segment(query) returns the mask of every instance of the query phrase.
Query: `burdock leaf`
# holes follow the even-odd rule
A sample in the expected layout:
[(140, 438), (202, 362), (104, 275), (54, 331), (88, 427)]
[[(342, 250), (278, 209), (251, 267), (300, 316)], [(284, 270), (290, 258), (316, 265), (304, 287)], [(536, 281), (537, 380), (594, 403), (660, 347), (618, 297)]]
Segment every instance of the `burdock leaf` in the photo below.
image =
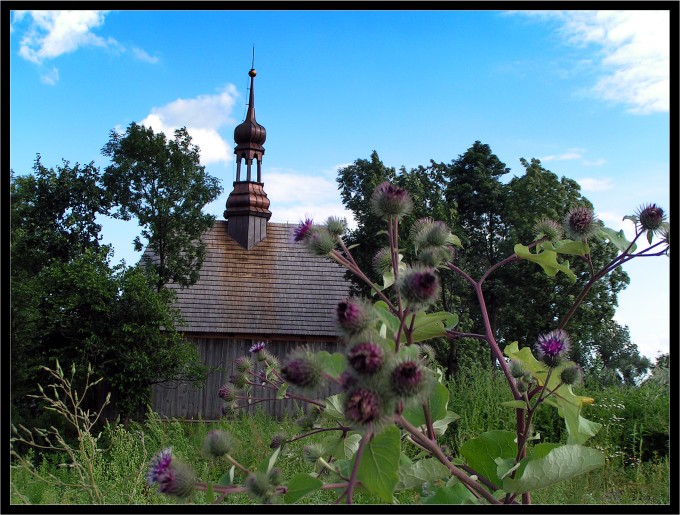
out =
[(605, 461), (603, 453), (597, 450), (579, 445), (565, 445), (554, 448), (543, 457), (535, 458), (533, 455), (524, 459), (522, 464), (515, 478), (506, 477), (503, 482), (503, 491), (515, 493), (523, 493), (553, 485), (603, 466)]
[(483, 433), (478, 437), (468, 440), (461, 446), (460, 451), (461, 455), (465, 458), (468, 465), (478, 473), (484, 476), (500, 488), (502, 484), (498, 474), (498, 465), (495, 459), (514, 459), (517, 454), (517, 445), (515, 441), (516, 436), (514, 432), (496, 430)]
[[(611, 243), (616, 246), (619, 251), (624, 251), (632, 244), (626, 239), (623, 229), (617, 232), (609, 227), (601, 227), (598, 232), (598, 235), (602, 238), (607, 239)], [(633, 244), (629, 251), (629, 252), (633, 252), (637, 249), (637, 244)], [(623, 217), (626, 218), (631, 218), (629, 217)]]
[(517, 243), (514, 248), (514, 252), (519, 258), (534, 262), (540, 265), (548, 276), (554, 276), (561, 271), (568, 277), (571, 282), (576, 282), (576, 275), (569, 269), (569, 262), (565, 260), (563, 263), (557, 263), (557, 251), (545, 250), (536, 254), (532, 253), (528, 247)]
[(323, 484), (321, 480), (313, 477), (306, 473), (299, 473), (295, 475), (288, 481), (286, 494), (284, 494), (284, 502), (287, 504), (293, 504), (301, 498), (308, 494), (320, 489)]
[(393, 503), (393, 493), (399, 478), (397, 473), (400, 453), (400, 431), (394, 426), (390, 426), (377, 435), (365, 446), (358, 469), (357, 478), (367, 490), (387, 503)]

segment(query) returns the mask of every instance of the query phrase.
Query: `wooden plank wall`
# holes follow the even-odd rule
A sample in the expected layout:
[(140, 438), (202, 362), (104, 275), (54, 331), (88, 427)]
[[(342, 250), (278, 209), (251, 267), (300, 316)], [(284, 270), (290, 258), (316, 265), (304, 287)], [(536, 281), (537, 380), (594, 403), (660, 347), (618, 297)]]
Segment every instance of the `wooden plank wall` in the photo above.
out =
[[(249, 353), (249, 349), (258, 340), (240, 339), (190, 338), (197, 344), (203, 363), (211, 369), (204, 386), (198, 389), (187, 383), (176, 382), (152, 386), (152, 409), (163, 418), (192, 420), (217, 420), (223, 416), (221, 411), (224, 401), (218, 397), (219, 388), (229, 381), (230, 377), (235, 373), (234, 360)], [(295, 415), (300, 407), (306, 411), (310, 405), (299, 401), (287, 400), (271, 400), (247, 407), (247, 411), (254, 412), (258, 407), (279, 419), (286, 415)], [(282, 361), (293, 350), (306, 344), (315, 350), (325, 350), (332, 353), (341, 351), (338, 343), (307, 343), (292, 341), (275, 341), (267, 344), (267, 349)], [(321, 399), (326, 396), (338, 392), (337, 386), (327, 386), (314, 397)], [(253, 393), (259, 396), (274, 396), (273, 391), (256, 388)]]

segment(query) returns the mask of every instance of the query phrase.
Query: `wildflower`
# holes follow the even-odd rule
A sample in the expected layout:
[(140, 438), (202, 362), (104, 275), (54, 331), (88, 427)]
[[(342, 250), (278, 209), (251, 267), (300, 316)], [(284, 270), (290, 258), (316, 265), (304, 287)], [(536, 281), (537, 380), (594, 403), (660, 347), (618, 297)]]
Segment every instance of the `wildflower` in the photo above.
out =
[(358, 334), (369, 326), (371, 319), (371, 306), (362, 300), (348, 299), (339, 303), (336, 309), (337, 320), (340, 327), (346, 331), (349, 335)]
[(367, 424), (378, 419), (380, 415), (379, 404), (379, 399), (376, 393), (368, 389), (360, 388), (347, 394), (344, 407), (347, 418), (353, 422), (360, 424)]
[(219, 389), (218, 396), (225, 401), (228, 402), (235, 400), (236, 394), (234, 387), (228, 384), (225, 384)]
[(365, 374), (373, 374), (381, 367), (384, 361), (384, 354), (382, 349), (378, 344), (371, 342), (362, 342), (352, 347), (347, 354), (347, 359), (349, 363), (358, 373)]
[(203, 443), (203, 449), (206, 455), (216, 458), (220, 457), (231, 452), (233, 445), (232, 437), (225, 431), (216, 429), (208, 432), (205, 437)]
[(277, 467), (274, 467), (269, 471), (268, 476), (269, 482), (274, 486), (280, 485), (283, 481), (283, 474), (281, 469)]
[(190, 466), (179, 461), (173, 460), (172, 455), (171, 448), (162, 449), (150, 462), (146, 478), (148, 486), (158, 485), (158, 492), (179, 497), (187, 497), (194, 491), (195, 476), (193, 471)]
[(348, 391), (354, 388), (357, 384), (357, 379), (354, 375), (347, 371), (343, 371), (339, 378), (341, 387), (344, 391)]
[(384, 182), (377, 186), (372, 195), (371, 200), (372, 211), (378, 216), (387, 218), (393, 216), (400, 217), (409, 213), (412, 209), (413, 205), (409, 193), (405, 190), (388, 182)]
[(585, 241), (596, 233), (599, 227), (599, 222), (591, 209), (584, 206), (579, 206), (569, 211), (565, 217), (564, 228), (565, 233), (570, 239)]
[(410, 303), (415, 305), (428, 304), (435, 300), (438, 292), (439, 282), (437, 277), (432, 269), (426, 268), (412, 268), (404, 272), (400, 278), (399, 285), (399, 291), (404, 298)]
[(259, 471), (249, 474), (244, 483), (244, 485), (253, 496), (265, 503), (269, 502), (274, 492), (273, 486), (267, 473)]
[(543, 218), (534, 225), (534, 232), (537, 238), (547, 237), (550, 242), (556, 242), (562, 239), (563, 233), (563, 227), (558, 223), (552, 220), (545, 218)]
[(249, 352), (257, 354), (258, 353), (264, 349), (266, 345), (264, 341), (259, 341), (261, 342), (257, 342), (250, 347)]
[(557, 329), (539, 337), (535, 345), (535, 349), (540, 359), (549, 367), (554, 367), (558, 365), (561, 360), (570, 348), (570, 341), (566, 332), (560, 329)]
[(653, 203), (641, 207), (637, 214), (641, 227), (648, 231), (656, 232), (660, 230), (666, 220), (666, 216), (662, 208)]
[(306, 218), (305, 220), (300, 222), (298, 226), (294, 229), (293, 234), (293, 238), (294, 242), (298, 243), (306, 239), (310, 234), (311, 230), (313, 226), (313, 220), (310, 218)]
[(347, 224), (345, 220), (340, 218), (331, 216), (327, 220), (325, 226), (329, 233), (337, 237), (341, 236), (345, 233), (347, 228)]
[(391, 375), (391, 384), (393, 388), (399, 395), (406, 396), (411, 396), (419, 392), (424, 383), (424, 373), (421, 366), (416, 361), (407, 361), (398, 365), (393, 371)]
[(560, 378), (561, 382), (567, 385), (573, 385), (579, 382), (582, 376), (580, 368), (576, 365), (565, 368), (561, 371)]
[(309, 356), (302, 354), (298, 354), (291, 357), (281, 369), (281, 375), (285, 381), (302, 388), (313, 388), (319, 385), (321, 381), (321, 371), (319, 365)]

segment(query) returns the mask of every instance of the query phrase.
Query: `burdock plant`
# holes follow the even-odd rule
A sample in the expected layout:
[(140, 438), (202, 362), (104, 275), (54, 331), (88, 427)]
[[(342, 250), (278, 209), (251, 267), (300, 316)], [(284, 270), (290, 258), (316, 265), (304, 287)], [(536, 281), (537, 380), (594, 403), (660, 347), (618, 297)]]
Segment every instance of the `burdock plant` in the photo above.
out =
[[(564, 481), (604, 465), (604, 454), (584, 445), (601, 427), (585, 417), (585, 408), (595, 400), (585, 395), (576, 395), (571, 388), (582, 380), (583, 371), (570, 357), (569, 321), (592, 287), (599, 280), (632, 258), (669, 253), (669, 225), (664, 211), (655, 204), (646, 204), (627, 219), (635, 223), (635, 235), (632, 241), (599, 222), (590, 206), (578, 206), (565, 213), (562, 225), (545, 217), (534, 223), (535, 241), (514, 245), (514, 252), (493, 264), (477, 278), (460, 267), (455, 254), (462, 241), (442, 222), (426, 217), (413, 222), (409, 242), (399, 242), (400, 227), (414, 207), (408, 191), (385, 181), (376, 188), (370, 200), (373, 214), (385, 221), (384, 245), (370, 263), (382, 278), (382, 284), (375, 283), (360, 267), (344, 241), (345, 221), (331, 217), (319, 227), (307, 218), (294, 230), (291, 238), (344, 267), (372, 290), (371, 299), (352, 297), (340, 301), (335, 310), (335, 323), (340, 333), (341, 352), (314, 351), (311, 347), (298, 348), (280, 362), (259, 343), (252, 345), (249, 356), (235, 361), (236, 378), (217, 392), (229, 413), (259, 402), (293, 399), (309, 406), (298, 422), (301, 431), (294, 435), (277, 434), (269, 445), (271, 454), (264, 462), (249, 469), (233, 458), (239, 449), (225, 433), (209, 432), (204, 443), (206, 454), (229, 461), (232, 467), (227, 479), (219, 484), (200, 483), (168, 450), (162, 450), (150, 464), (148, 480), (163, 493), (185, 497), (193, 488), (220, 495), (218, 501), (232, 493), (248, 493), (257, 503), (293, 502), (319, 489), (336, 490), (338, 500), (351, 504), (358, 486), (386, 503), (393, 502), (395, 491), (412, 488), (428, 503), (531, 504), (531, 490)], [(441, 439), (458, 415), (448, 410), (449, 392), (430, 340), (474, 337), (489, 348), (506, 380), (512, 399), (501, 404), (515, 412), (516, 425), (512, 431), (492, 431), (467, 440), (455, 457)], [(535, 342), (507, 342), (501, 351), (487, 308), (485, 281), (499, 269), (522, 260), (535, 263), (551, 276), (561, 272), (572, 284), (578, 280), (565, 257), (585, 259), (591, 270), (570, 308), (556, 320), (554, 327), (544, 329)], [(458, 316), (441, 308), (442, 271), (459, 276), (476, 295), (482, 328), (477, 334), (457, 329)], [(567, 444), (540, 442), (532, 427), (537, 409), (556, 409), (566, 425)], [(302, 457), (311, 469), (289, 476), (274, 465), (290, 443), (313, 435), (320, 435), (319, 441), (303, 446)], [(620, 253), (599, 270), (595, 271), (589, 245), (597, 238), (617, 247)], [(318, 399), (320, 389), (330, 383), (337, 393)], [(651, 244), (638, 250), (636, 240), (645, 233)], [(235, 469), (240, 470), (241, 484), (236, 483)]]

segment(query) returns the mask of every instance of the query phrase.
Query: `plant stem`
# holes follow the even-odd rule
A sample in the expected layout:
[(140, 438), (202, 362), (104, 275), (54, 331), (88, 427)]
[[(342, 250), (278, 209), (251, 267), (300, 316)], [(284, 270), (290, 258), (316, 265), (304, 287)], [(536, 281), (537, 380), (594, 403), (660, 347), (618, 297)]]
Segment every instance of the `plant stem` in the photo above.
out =
[(346, 504), (352, 504), (352, 499), (354, 487), (357, 482), (356, 477), (358, 472), (358, 468), (366, 445), (373, 435), (373, 434), (370, 430), (363, 435), (358, 448), (355, 454), (354, 461), (355, 459), (345, 493), (346, 497)]

